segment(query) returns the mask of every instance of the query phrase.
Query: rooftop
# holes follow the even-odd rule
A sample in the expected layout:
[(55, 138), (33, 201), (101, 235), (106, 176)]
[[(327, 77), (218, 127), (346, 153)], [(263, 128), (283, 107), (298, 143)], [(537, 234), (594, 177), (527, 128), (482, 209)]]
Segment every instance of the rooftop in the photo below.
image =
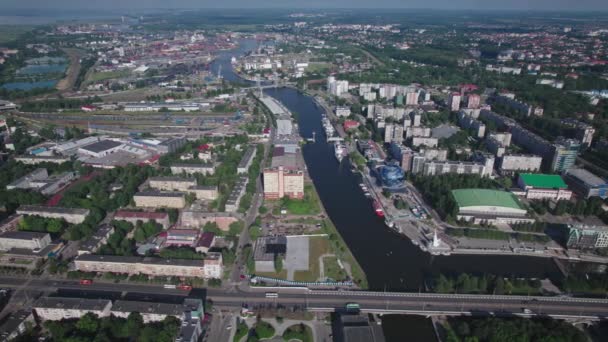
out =
[(215, 234), (211, 232), (206, 232), (202, 234), (197, 244), (198, 247), (207, 247), (207, 248), (211, 247), (212, 244), (215, 236)]
[(572, 169), (566, 170), (566, 174), (574, 177), (578, 179), (586, 184), (590, 186), (600, 186), (608, 184), (608, 181), (607, 181), (584, 169), (580, 168), (576, 168)]
[(136, 218), (159, 219), (164, 219), (168, 217), (168, 213), (162, 212), (149, 212), (129, 211), (121, 210), (116, 212), (117, 213), (113, 216), (116, 218)]
[(536, 188), (565, 189), (568, 187), (560, 175), (546, 174), (534, 174), (526, 173), (524, 174), (520, 174), (520, 178), (522, 179), (526, 186), (531, 186)]
[(152, 265), (186, 266), (189, 267), (203, 267), (205, 263), (201, 260), (179, 259), (168, 259), (156, 257), (148, 257), (126, 256), (102, 255), (84, 254), (77, 257), (76, 261), (102, 262), (125, 263), (140, 263)]
[(28, 240), (39, 239), (43, 238), (48, 235), (50, 234), (46, 233), (38, 232), (20, 231), (8, 231), (1, 234), (0, 233), (0, 238), (9, 239)]
[(108, 150), (119, 146), (123, 144), (122, 143), (110, 140), (102, 140), (97, 142), (81, 147), (82, 149), (96, 153)]
[(512, 194), (510, 192), (486, 189), (458, 189), (456, 190), (452, 190), (451, 192), (459, 207), (482, 206), (486, 206), (505, 207), (515, 209), (523, 209), (516, 197)]
[(118, 312), (138, 312), (142, 314), (158, 314), (176, 316), (181, 316), (183, 310), (183, 306), (179, 304), (174, 304), (154, 302), (141, 302), (137, 301), (115, 300), (111, 310)]
[(55, 207), (45, 206), (21, 205), (18, 209), (18, 211), (23, 212), (44, 212), (48, 213), (69, 214), (75, 214), (88, 215), (89, 211), (88, 209), (76, 208)]
[(170, 192), (150, 191), (142, 191), (144, 192), (139, 192), (134, 195), (134, 196), (149, 197), (185, 197), (184, 193), (180, 192)]
[(189, 178), (173, 176), (163, 176), (159, 177), (150, 177), (149, 180), (152, 181), (163, 181), (168, 182), (166, 181), (175, 182), (186, 182), (195, 183), (197, 179), (193, 178)]
[(110, 302), (110, 300), (100, 299), (71, 298), (63, 297), (42, 297), (34, 304), (34, 308), (46, 308), (69, 309), (81, 310), (94, 311), (100, 311), (104, 309)]

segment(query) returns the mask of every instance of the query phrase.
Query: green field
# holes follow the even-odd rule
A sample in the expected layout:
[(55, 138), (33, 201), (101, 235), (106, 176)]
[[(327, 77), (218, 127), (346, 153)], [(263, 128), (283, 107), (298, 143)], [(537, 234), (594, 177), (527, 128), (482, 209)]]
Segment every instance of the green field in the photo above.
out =
[(347, 275), (345, 271), (339, 266), (337, 257), (333, 256), (323, 257), (324, 265), (324, 270), (325, 276), (329, 278), (337, 281), (341, 281), (345, 279)]
[(299, 215), (315, 215), (320, 213), (320, 201), (316, 192), (312, 184), (306, 184), (304, 190), (304, 198), (301, 200), (291, 199), (285, 198), (281, 199), (281, 206), (287, 210), (288, 214)]
[(92, 83), (105, 80), (112, 79), (120, 78), (124, 77), (129, 76), (130, 72), (127, 70), (118, 70), (116, 71), (104, 72), (100, 72), (92, 73), (88, 78), (86, 82), (88, 83)]
[(0, 44), (9, 42), (14, 40), (20, 36), (20, 35), (29, 31), (33, 28), (32, 26), (20, 25), (0, 25)]

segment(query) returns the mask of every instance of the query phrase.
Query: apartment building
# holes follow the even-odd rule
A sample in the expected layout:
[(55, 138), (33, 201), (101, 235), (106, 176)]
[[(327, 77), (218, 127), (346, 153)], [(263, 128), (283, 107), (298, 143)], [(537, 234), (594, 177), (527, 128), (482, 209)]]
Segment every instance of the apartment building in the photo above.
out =
[(185, 194), (180, 192), (168, 192), (148, 191), (136, 193), (133, 197), (136, 207), (166, 208), (176, 208), (180, 209), (186, 207)]
[(43, 321), (49, 320), (53, 321), (67, 319), (77, 319), (88, 313), (92, 313), (100, 317), (106, 317), (110, 315), (110, 310), (112, 306), (111, 300), (101, 299), (69, 298), (63, 297), (41, 297), (33, 304), (33, 309), (39, 319)]
[(304, 196), (304, 173), (300, 170), (286, 170), (281, 166), (277, 168), (268, 168), (263, 171), (264, 191), (264, 195), (266, 199), (277, 199), (286, 196), (290, 198), (302, 199)]
[(26, 215), (34, 215), (43, 217), (48, 218), (53, 218), (64, 219), (67, 223), (78, 224), (83, 222), (89, 214), (90, 210), (86, 209), (43, 206), (21, 205), (17, 210), (17, 214)]
[(153, 177), (149, 179), (149, 186), (154, 189), (164, 191), (177, 191), (186, 192), (190, 188), (197, 185), (197, 182), (195, 178), (169, 177)]

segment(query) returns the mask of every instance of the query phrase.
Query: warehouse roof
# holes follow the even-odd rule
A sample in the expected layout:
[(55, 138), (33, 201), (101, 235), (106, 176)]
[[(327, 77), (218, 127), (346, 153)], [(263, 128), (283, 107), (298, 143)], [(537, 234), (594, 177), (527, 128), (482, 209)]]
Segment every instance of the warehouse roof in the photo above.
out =
[(81, 147), (82, 149), (97, 153), (104, 151), (109, 150), (118, 146), (122, 145), (122, 143), (110, 140), (102, 140), (97, 142)]
[(459, 207), (482, 206), (487, 206), (504, 207), (516, 209), (523, 209), (515, 196), (509, 192), (487, 189), (460, 189), (456, 190), (452, 190), (452, 194)]
[(546, 174), (528, 174), (520, 174), (520, 178), (522, 179), (526, 186), (531, 186), (536, 188), (565, 189), (568, 187), (560, 175)]
[(566, 170), (566, 174), (576, 178), (589, 186), (602, 186), (608, 183), (608, 182), (592, 173), (584, 169), (579, 168)]

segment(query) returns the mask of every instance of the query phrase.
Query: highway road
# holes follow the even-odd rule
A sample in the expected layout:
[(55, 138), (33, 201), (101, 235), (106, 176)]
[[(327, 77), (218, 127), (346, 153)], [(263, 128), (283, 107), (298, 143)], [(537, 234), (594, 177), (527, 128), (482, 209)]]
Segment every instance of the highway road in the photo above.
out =
[[(279, 304), (288, 307), (297, 307), (303, 310), (314, 311), (331, 311), (343, 309), (347, 303), (358, 303), (362, 311), (379, 313), (398, 312), (426, 315), (458, 315), (462, 314), (497, 315), (519, 315), (523, 316), (546, 315), (562, 318), (601, 319), (608, 318), (608, 299), (559, 297), (510, 296), (413, 293), (404, 293), (357, 291), (310, 290), (303, 288), (278, 289), (274, 288), (249, 288), (244, 291), (240, 289), (211, 289), (206, 289), (206, 298), (212, 300), (215, 307), (230, 309), (239, 309), (245, 304), (252, 308), (264, 306), (275, 306)], [(160, 284), (132, 284), (97, 282), (87, 286), (79, 285), (77, 280), (49, 279), (29, 279), (1, 276), (0, 287), (25, 288), (30, 290), (48, 292), (59, 289), (93, 291), (105, 291), (187, 296), (189, 293), (180, 290), (166, 289)], [(278, 292), (278, 298), (266, 298), (266, 292)]]

